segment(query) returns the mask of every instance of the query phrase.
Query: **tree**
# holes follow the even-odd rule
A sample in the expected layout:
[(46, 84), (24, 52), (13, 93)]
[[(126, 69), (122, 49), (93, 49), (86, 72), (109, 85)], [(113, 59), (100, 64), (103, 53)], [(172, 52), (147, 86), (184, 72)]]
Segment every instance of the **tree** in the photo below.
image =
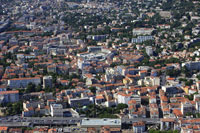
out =
[(110, 67), (114, 67), (119, 65), (120, 64), (114, 62), (110, 64)]
[(35, 87), (36, 92), (38, 92), (42, 91), (42, 87), (41, 84), (38, 84), (36, 88)]
[(149, 99), (143, 99), (141, 102), (142, 105), (149, 105)]
[(196, 79), (197, 77), (199, 81), (200, 79), (200, 74), (198, 75), (197, 75)]
[(185, 95), (184, 97), (189, 99), (191, 102), (194, 98), (194, 94), (196, 93), (189, 95)]
[(174, 69), (170, 69), (166, 71), (166, 74), (170, 76), (171, 77), (176, 77), (180, 75), (181, 71), (179, 70)]
[(14, 103), (9, 103), (6, 105), (7, 109), (7, 113), (5, 114), (9, 115), (12, 115), (21, 114), (21, 113), (23, 109), (23, 102), (21, 101)]
[(97, 46), (97, 42), (94, 40), (89, 40), (88, 45), (91, 46)]
[(109, 42), (108, 45), (109, 48), (112, 47), (112, 42)]
[(88, 89), (94, 94), (96, 94), (96, 87), (89, 87)]
[(190, 70), (185, 66), (181, 68), (181, 72), (187, 76), (185, 77), (190, 77), (191, 75)]
[(189, 79), (191, 80), (185, 82), (186, 87), (187, 86), (191, 86), (193, 84), (193, 80)]
[(32, 83), (29, 83), (25, 91), (26, 93), (35, 92), (36, 92), (36, 85)]
[(151, 130), (150, 128), (149, 133), (179, 133), (179, 131), (177, 130), (173, 130), (163, 131), (152, 129)]
[(172, 23), (171, 28), (174, 29), (172, 28), (176, 28), (182, 25), (181, 24), (179, 21), (176, 21)]
[(121, 103), (117, 105), (117, 109), (121, 110), (129, 107), (127, 106), (129, 105)]

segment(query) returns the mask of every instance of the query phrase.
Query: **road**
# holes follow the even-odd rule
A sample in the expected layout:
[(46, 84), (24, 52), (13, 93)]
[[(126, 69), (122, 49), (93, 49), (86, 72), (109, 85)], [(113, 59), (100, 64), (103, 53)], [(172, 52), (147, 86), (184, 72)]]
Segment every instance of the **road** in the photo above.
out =
[(70, 117), (27, 117), (15, 116), (11, 116), (9, 117), (1, 117), (0, 120), (0, 125), (4, 124), (4, 123), (9, 125), (11, 123), (18, 123), (14, 125), (16, 125), (16, 127), (22, 123), (28, 123), (34, 125), (76, 125), (76, 124), (81, 122), (82, 118)]
[[(72, 125), (76, 125), (81, 122), (84, 118), (68, 117), (28, 117), (14, 116), (11, 116), (7, 117), (0, 117), (0, 126), (16, 127), (32, 125), (36, 126), (37, 125), (48, 125), (52, 126), (54, 125), (59, 126), (57, 125), (65, 126)], [(160, 123), (160, 119), (144, 118), (136, 118), (132, 119), (124, 118), (122, 119), (122, 123), (127, 124), (131, 124), (135, 122), (141, 121), (145, 121), (148, 124), (158, 124)], [(89, 118), (92, 119), (94, 118)]]
[(132, 124), (132, 123), (140, 121), (144, 121), (148, 124), (159, 124), (160, 122), (160, 118), (135, 118), (131, 119), (127, 118), (123, 119), (122, 117), (122, 123)]

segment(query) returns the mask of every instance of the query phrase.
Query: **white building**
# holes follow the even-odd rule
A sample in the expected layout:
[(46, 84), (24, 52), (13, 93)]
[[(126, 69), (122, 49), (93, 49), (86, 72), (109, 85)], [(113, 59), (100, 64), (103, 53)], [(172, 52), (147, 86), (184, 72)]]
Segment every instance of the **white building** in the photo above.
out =
[(133, 95), (132, 94), (131, 99), (136, 101), (136, 103), (140, 105), (141, 103), (141, 97), (138, 95)]
[(160, 11), (159, 13), (161, 17), (167, 18), (171, 18), (171, 12), (169, 11)]
[(131, 97), (131, 95), (129, 94), (122, 93), (118, 93), (117, 97), (118, 103), (120, 103), (127, 104), (128, 106), (128, 101), (130, 101)]
[(148, 84), (152, 86), (159, 86), (160, 84), (160, 78), (158, 77), (149, 77), (149, 80), (146, 76), (145, 78), (145, 82), (144, 80), (145, 84)]
[(8, 86), (11, 88), (26, 88), (27, 87), (29, 83), (33, 83), (33, 84), (37, 85), (41, 83), (40, 77), (34, 77), (30, 78), (19, 78), (9, 79), (8, 82)]
[(50, 107), (50, 113), (52, 117), (63, 117), (63, 106), (60, 104), (51, 104)]
[(147, 56), (148, 55), (150, 56), (153, 55), (153, 50), (152, 46), (147, 46), (146, 49)]
[(154, 30), (154, 28), (134, 28), (132, 32), (133, 32), (133, 35), (151, 35)]
[(159, 86), (160, 84), (160, 78), (159, 77), (155, 77), (150, 76), (146, 77), (143, 79), (138, 80), (138, 85), (142, 85), (141, 86), (143, 85), (150, 86)]

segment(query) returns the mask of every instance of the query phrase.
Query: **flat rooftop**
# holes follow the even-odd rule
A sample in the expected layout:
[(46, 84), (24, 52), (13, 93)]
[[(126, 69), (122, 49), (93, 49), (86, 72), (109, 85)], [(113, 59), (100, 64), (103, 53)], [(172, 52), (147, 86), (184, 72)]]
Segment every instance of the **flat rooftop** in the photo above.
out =
[(84, 118), (86, 119), (82, 119), (81, 126), (83, 127), (98, 126), (121, 126), (121, 119), (110, 119), (106, 118), (102, 119), (94, 119)]

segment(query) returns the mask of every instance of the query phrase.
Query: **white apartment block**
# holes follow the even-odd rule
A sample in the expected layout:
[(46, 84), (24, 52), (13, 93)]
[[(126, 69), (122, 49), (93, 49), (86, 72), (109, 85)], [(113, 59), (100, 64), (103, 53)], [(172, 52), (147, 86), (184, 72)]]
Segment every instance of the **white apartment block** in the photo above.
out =
[(63, 117), (63, 106), (60, 104), (51, 104), (50, 107), (50, 111), (51, 109), (50, 113), (52, 117)]
[(37, 85), (41, 83), (41, 81), (40, 77), (34, 77), (30, 78), (21, 78), (9, 79), (8, 82), (8, 86), (11, 88), (26, 88), (29, 83), (33, 83), (33, 84)]
[(127, 104), (128, 106), (128, 101), (130, 101), (131, 97), (131, 95), (130, 94), (118, 93), (117, 97), (118, 99), (117, 98), (119, 104), (120, 103)]
[(134, 28), (132, 32), (133, 32), (133, 35), (151, 35), (154, 30), (154, 28)]

